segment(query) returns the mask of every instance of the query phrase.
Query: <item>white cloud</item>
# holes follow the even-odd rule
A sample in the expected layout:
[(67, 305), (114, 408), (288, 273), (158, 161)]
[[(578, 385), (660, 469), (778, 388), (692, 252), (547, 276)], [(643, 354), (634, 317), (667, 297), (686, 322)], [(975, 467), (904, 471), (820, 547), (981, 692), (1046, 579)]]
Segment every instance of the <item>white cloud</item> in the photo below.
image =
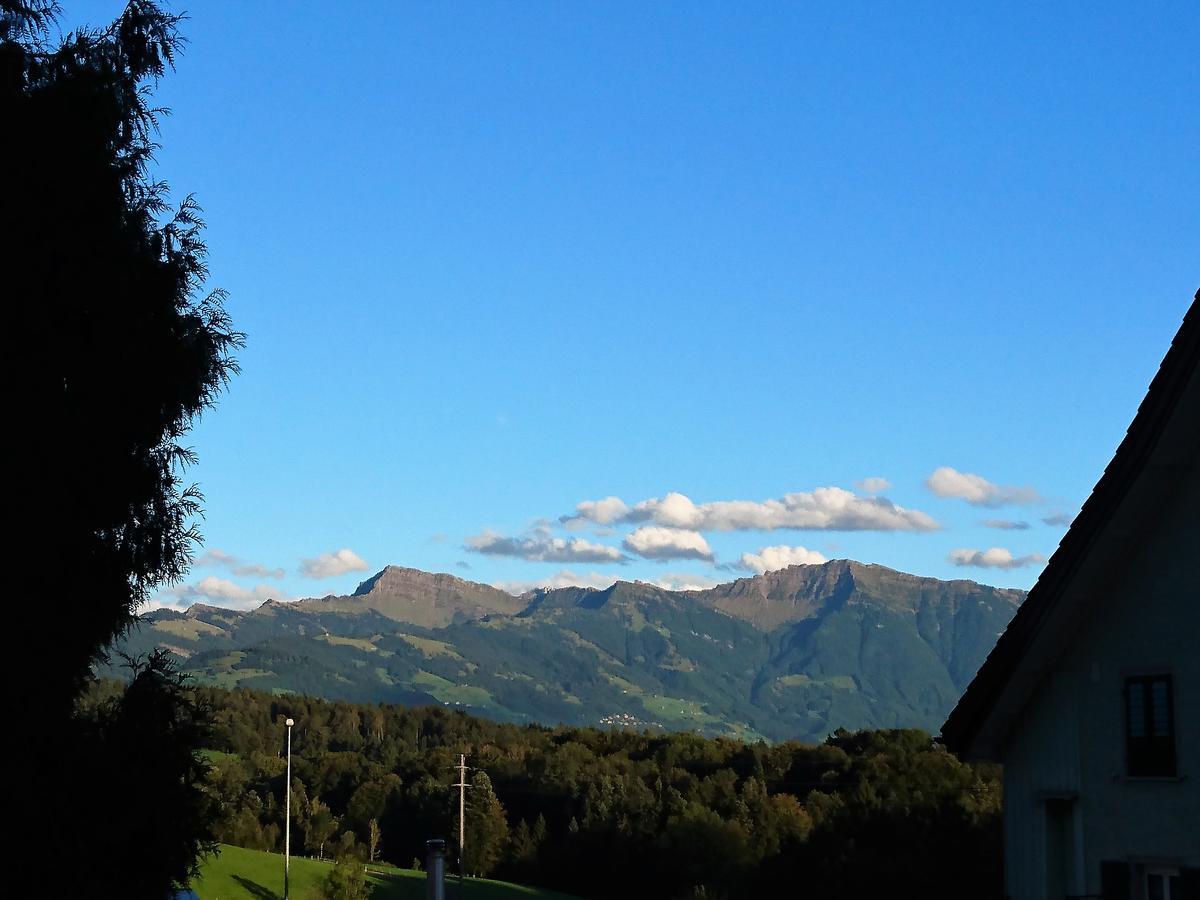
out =
[(826, 557), (817, 551), (798, 546), (777, 545), (762, 548), (757, 554), (746, 553), (741, 555), (739, 568), (760, 574), (786, 568), (793, 565), (810, 565), (823, 563), (827, 561)]
[(696, 591), (709, 589), (721, 583), (714, 579), (688, 573), (667, 573), (659, 578), (647, 582), (663, 589), (673, 591)]
[(888, 479), (881, 477), (867, 477), (856, 483), (856, 486), (865, 493), (874, 495), (882, 493), (892, 487), (891, 483)]
[(697, 531), (685, 529), (651, 526), (643, 526), (625, 537), (624, 546), (629, 550), (643, 557), (653, 559), (689, 559), (713, 560), (713, 553), (704, 537)]
[(180, 598), (169, 593), (164, 593), (145, 600), (137, 606), (136, 613), (143, 616), (156, 610), (169, 609), (179, 612), (184, 611), (189, 604), (181, 602)]
[(285, 600), (290, 598), (276, 585), (260, 584), (247, 588), (232, 581), (214, 576), (207, 576), (192, 584), (178, 585), (167, 590), (142, 608), (142, 613), (157, 608), (169, 608), (182, 609), (198, 602), (227, 608), (243, 610), (256, 608), (268, 599)]
[(652, 498), (639, 502), (625, 518), (629, 521), (651, 521), (668, 527), (683, 528), (698, 528), (704, 525), (704, 515), (700, 508), (686, 495), (676, 492), (671, 492), (660, 498)]
[(552, 589), (567, 587), (589, 587), (603, 589), (611, 586), (616, 580), (614, 576), (595, 572), (591, 572), (583, 575), (577, 574), (566, 568), (552, 575), (542, 579), (525, 581), (516, 580), (494, 582), (492, 586), (516, 595), (522, 594), (535, 588)]
[(259, 564), (246, 562), (241, 559), (218, 548), (213, 548), (208, 550), (196, 560), (195, 565), (199, 567), (218, 567), (223, 568), (238, 576), (244, 576), (281, 579), (285, 576), (284, 568), (269, 568)]
[(960, 472), (951, 467), (945, 466), (936, 469), (926, 481), (926, 485), (935, 495), (945, 498), (960, 498), (973, 505), (984, 507), (996, 507), (1015, 504), (1026, 505), (1041, 502), (1042, 498), (1034, 488), (997, 485), (976, 474)]
[(578, 504), (574, 515), (560, 517), (560, 522), (571, 528), (580, 527), (589, 522), (601, 525), (609, 525), (620, 520), (629, 513), (629, 508), (619, 497), (610, 496), (599, 500), (586, 500)]
[(1073, 521), (1075, 515), (1068, 513), (1057, 512), (1042, 519), (1042, 522), (1047, 525), (1059, 527), (1064, 526), (1069, 526)]
[(987, 519), (980, 523), (986, 527), (1001, 530), (1029, 530), (1030, 524), (1025, 521), (1020, 521), (996, 519)]
[(333, 552), (322, 554), (314, 558), (305, 558), (301, 560), (300, 573), (303, 577), (317, 579), (329, 578), (352, 572), (368, 571), (368, 564), (357, 554), (349, 548), (344, 548)]
[[(648, 522), (661, 526), (699, 531), (767, 530), (783, 529), (856, 531), (865, 530), (890, 531), (932, 531), (939, 527), (936, 521), (923, 512), (903, 508), (884, 498), (860, 496), (842, 488), (825, 487), (809, 492), (797, 492), (761, 502), (740, 500), (696, 504), (687, 496), (676, 492), (642, 501), (618, 518), (623, 522)], [(586, 501), (578, 506), (575, 517), (594, 520), (596, 512), (589, 504), (618, 499), (607, 497), (605, 501)], [(616, 506), (609, 506), (604, 514), (608, 514)]]
[(579, 538), (566, 539), (555, 537), (545, 527), (539, 527), (522, 537), (508, 537), (490, 530), (468, 538), (464, 549), (487, 555), (509, 556), (531, 561), (564, 562), (601, 562), (620, 563), (626, 560), (620, 549)]
[(986, 550), (963, 548), (951, 550), (948, 560), (957, 566), (966, 566), (983, 568), (1014, 569), (1025, 567), (1045, 562), (1045, 557), (1039, 554), (1030, 554), (1016, 558), (1007, 548), (994, 547)]
[[(593, 571), (585, 574), (580, 574), (568, 569), (564, 569), (549, 576), (534, 580), (512, 580), (493, 582), (492, 586), (516, 595), (535, 589), (555, 589), (569, 587), (579, 587), (605, 589), (612, 586), (618, 580), (612, 575)], [(720, 583), (716, 580), (688, 573), (667, 573), (658, 578), (642, 582), (673, 591), (684, 591), (705, 590), (713, 587)]]

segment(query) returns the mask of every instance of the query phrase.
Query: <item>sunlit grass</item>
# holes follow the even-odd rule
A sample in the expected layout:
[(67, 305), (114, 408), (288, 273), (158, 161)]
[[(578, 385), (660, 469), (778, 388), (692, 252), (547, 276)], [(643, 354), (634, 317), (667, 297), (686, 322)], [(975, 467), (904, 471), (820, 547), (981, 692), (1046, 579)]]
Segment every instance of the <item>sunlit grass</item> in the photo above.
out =
[[(201, 875), (192, 885), (201, 900), (281, 900), (283, 888), (283, 855), (222, 845), (218, 855), (208, 860), (201, 868)], [(383, 865), (371, 865), (369, 879), (374, 886), (372, 900), (420, 900), (425, 897), (425, 873)], [(569, 900), (568, 895), (486, 879), (465, 879), (463, 900), (522, 900), (526, 898), (542, 898), (546, 900)], [(290, 900), (320, 900), (319, 887), (333, 863), (293, 857), (290, 864)], [(447, 897), (454, 898), (457, 885), (453, 879), (447, 879)]]

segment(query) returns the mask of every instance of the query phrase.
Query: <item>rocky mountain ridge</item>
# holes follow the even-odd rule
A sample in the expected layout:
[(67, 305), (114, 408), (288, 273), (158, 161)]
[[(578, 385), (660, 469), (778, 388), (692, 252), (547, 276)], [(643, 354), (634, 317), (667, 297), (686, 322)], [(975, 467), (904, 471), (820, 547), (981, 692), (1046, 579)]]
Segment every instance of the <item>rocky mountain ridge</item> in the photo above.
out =
[(396, 621), (427, 627), (443, 627), (457, 621), (478, 619), (491, 614), (516, 615), (526, 606), (521, 599), (490, 585), (473, 582), (445, 573), (430, 573), (410, 568), (390, 565), (361, 583), (351, 595), (294, 601), (296, 608), (318, 612), (353, 612), (370, 609)]
[(269, 601), (245, 613), (196, 603), (184, 612), (164, 610), (148, 614), (123, 644), (127, 653), (165, 646), (178, 656), (184, 669), (203, 681), (356, 700), (445, 704), (506, 720), (693, 729), (755, 737), (818, 739), (835, 727), (938, 726), (1020, 603), (1023, 593), (963, 581), (940, 581), (846, 560), (794, 567), (697, 591), (671, 591), (647, 583), (619, 581), (604, 589), (574, 587), (530, 591), (518, 597), (459, 577), (390, 565), (362, 583), (353, 594), (289, 602)]

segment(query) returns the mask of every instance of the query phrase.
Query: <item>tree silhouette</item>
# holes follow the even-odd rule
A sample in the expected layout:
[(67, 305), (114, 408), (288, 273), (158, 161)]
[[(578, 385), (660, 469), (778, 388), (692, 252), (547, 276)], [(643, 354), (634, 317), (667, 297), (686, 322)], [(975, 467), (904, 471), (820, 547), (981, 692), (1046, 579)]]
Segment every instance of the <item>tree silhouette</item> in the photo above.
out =
[[(194, 751), (208, 733), (211, 715), (208, 705), (195, 702), (166, 651), (155, 651), (146, 661), (131, 661), (132, 679), (122, 694), (99, 704), (89, 715), (76, 717), (78, 755), (72, 761), (72, 776), (65, 780), (77, 793), (69, 815), (72, 850), (62, 857), (83, 868), (80, 874), (70, 873), (66, 877), (92, 887), (101, 896), (162, 897), (170, 885), (184, 881), (202, 855), (216, 848), (210, 834), (220, 809), (207, 784), (207, 766)], [(53, 893), (58, 894), (61, 881), (56, 869)]]
[(183, 470), (195, 457), (180, 441), (199, 414), (210, 405), (237, 366), (229, 353), (242, 342), (224, 313), (222, 292), (202, 293), (206, 272), (198, 205), (189, 197), (170, 213), (165, 183), (149, 178), (156, 121), (161, 112), (148, 105), (150, 87), (173, 61), (179, 48), (178, 21), (147, 0), (133, 0), (117, 22), (103, 31), (74, 31), (53, 51), (45, 47), (46, 22), (57, 12), (55, 4), (2, 0), (0, 20), (0, 84), (7, 135), (4, 145), (6, 183), (3, 281), (10, 317), (5, 333), (5, 358), (19, 379), (10, 383), (21, 440), (9, 448), (20, 461), (22, 541), (25, 564), (41, 578), (53, 573), (53, 597), (62, 616), (55, 638), (56, 664), (41, 677), (42, 696), (61, 710), (69, 706), (104, 647), (132, 623), (137, 607), (156, 586), (181, 579), (191, 559), (199, 494), (182, 481)]
[[(165, 183), (150, 177), (157, 118), (163, 112), (150, 105), (153, 85), (172, 65), (181, 44), (180, 17), (166, 14), (151, 0), (133, 0), (111, 26), (51, 38), (60, 9), (50, 0), (0, 0), (0, 162), (6, 175), (1, 215), (0, 278), (7, 316), (2, 340), (8, 392), (10, 520), (19, 525), (10, 538), (9, 626), (38, 660), (36, 675), (15, 697), (17, 710), (40, 737), (33, 788), (42, 798), (24, 821), (61, 836), (54, 853), (72, 864), (52, 867), (57, 876), (88, 885), (88, 894), (111, 895), (96, 876), (107, 868), (94, 854), (104, 815), (94, 797), (129, 807), (115, 814), (121, 822), (144, 820), (147, 843), (135, 848), (139, 860), (156, 855), (172, 863), (147, 895), (123, 885), (121, 896), (151, 895), (186, 877), (206, 839), (198, 821), (167, 806), (176, 784), (192, 784), (196, 775), (190, 752), (164, 751), (164, 762), (147, 765), (163, 741), (196, 737), (204, 723), (163, 657), (142, 664), (132, 685), (114, 707), (88, 717), (74, 707), (107, 645), (135, 621), (137, 608), (156, 587), (180, 580), (190, 562), (201, 495), (182, 478), (194, 458), (183, 437), (237, 369), (231, 354), (243, 341), (225, 314), (222, 292), (205, 292), (206, 269), (199, 206), (189, 197), (172, 210)], [(105, 758), (105, 791), (80, 781), (80, 757)], [(53, 828), (58, 802), (69, 804), (71, 828)], [(171, 826), (171, 817), (199, 829), (186, 840)], [(53, 893), (70, 894), (68, 886), (57, 882)]]

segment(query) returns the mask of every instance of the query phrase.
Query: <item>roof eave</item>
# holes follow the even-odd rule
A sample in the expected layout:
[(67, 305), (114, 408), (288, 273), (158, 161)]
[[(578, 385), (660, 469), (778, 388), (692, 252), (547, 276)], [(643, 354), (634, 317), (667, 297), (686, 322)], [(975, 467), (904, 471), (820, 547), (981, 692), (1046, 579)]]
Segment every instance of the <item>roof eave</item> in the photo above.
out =
[(1200, 354), (1200, 290), (1195, 296), (1122, 442), (1028, 596), (943, 725), (942, 736), (947, 747), (962, 756), (974, 759), (997, 759), (1014, 716), (998, 722), (993, 714), (1002, 698), (1022, 706), (1020, 694), (1032, 691), (1033, 684), (1012, 683), (1020, 665), (1105, 528), (1123, 502), (1133, 482), (1144, 467), (1175, 412), (1180, 399), (1195, 375)]

